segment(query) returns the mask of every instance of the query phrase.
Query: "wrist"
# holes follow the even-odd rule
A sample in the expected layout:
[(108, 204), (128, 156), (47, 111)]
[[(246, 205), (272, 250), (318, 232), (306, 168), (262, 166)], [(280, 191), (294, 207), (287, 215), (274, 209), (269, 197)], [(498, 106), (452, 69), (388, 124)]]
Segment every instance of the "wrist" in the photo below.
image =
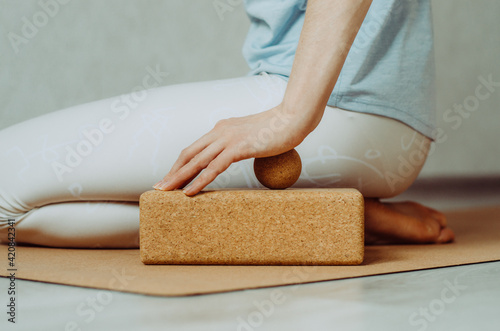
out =
[(332, 82), (327, 81), (327, 78), (314, 76), (310, 71), (296, 71), (292, 70), (282, 102), (285, 112), (295, 114), (295, 113), (303, 115), (308, 122), (313, 126), (311, 131), (318, 125), (333, 89)]
[(277, 116), (283, 121), (289, 121), (291, 126), (302, 136), (302, 139), (315, 129), (321, 120), (325, 107), (311, 103), (303, 102), (303, 100), (297, 100), (297, 101), (284, 98), (281, 104), (276, 107)]

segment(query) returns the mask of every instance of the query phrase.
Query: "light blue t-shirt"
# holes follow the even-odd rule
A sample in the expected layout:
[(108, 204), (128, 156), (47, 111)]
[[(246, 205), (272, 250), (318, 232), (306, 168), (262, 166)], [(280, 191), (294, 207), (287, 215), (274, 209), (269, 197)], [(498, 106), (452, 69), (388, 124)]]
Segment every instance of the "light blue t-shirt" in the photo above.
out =
[[(435, 135), (434, 59), (432, 22), (430, 0), (374, 0), (351, 48), (327, 105), (349, 110), (380, 115), (396, 119), (412, 127), (423, 134), (433, 139)], [(250, 67), (250, 75), (266, 72), (282, 75), (286, 80), (290, 73), (304, 19), (307, 0), (245, 0), (245, 8), (251, 21), (251, 25), (243, 47), (243, 54)]]

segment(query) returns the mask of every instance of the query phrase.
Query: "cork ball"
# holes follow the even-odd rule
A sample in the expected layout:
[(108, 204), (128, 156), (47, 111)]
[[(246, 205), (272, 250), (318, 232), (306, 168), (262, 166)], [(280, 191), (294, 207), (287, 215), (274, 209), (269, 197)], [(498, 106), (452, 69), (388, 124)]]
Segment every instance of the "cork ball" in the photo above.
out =
[(254, 171), (257, 178), (261, 184), (270, 189), (284, 189), (293, 185), (298, 179), (300, 175), (302, 167), (300, 156), (296, 150), (294, 149), (289, 151), (275, 156), (260, 158), (256, 158), (254, 161)]

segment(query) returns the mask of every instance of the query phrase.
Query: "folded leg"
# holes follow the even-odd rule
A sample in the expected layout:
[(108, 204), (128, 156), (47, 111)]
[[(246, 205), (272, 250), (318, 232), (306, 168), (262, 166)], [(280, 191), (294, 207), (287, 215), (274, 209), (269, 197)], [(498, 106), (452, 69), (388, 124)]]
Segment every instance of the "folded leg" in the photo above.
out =
[[(7, 239), (7, 219), (15, 219), (18, 243), (65, 247), (137, 247), (139, 196), (166, 174), (182, 150), (212, 128), (219, 119), (248, 115), (270, 109), (281, 102), (287, 82), (276, 75), (262, 75), (223, 80), (175, 85), (137, 92), (73, 107), (29, 120), (0, 131), (0, 171), (2, 178), (0, 185), (0, 242)], [(404, 124), (388, 118), (327, 107), (321, 123), (297, 148), (303, 162), (303, 171), (295, 187), (356, 187), (367, 197), (380, 198), (394, 196), (402, 192), (414, 181), (425, 161), (430, 144), (429, 140)], [(244, 160), (233, 165), (216, 179), (208, 188), (229, 187), (261, 187), (253, 173), (252, 160)]]
[(16, 231), (16, 244), (32, 244), (45, 246), (93, 248), (137, 248), (139, 244), (139, 212), (138, 203), (130, 202), (65, 202), (46, 205), (32, 209), (17, 220)]

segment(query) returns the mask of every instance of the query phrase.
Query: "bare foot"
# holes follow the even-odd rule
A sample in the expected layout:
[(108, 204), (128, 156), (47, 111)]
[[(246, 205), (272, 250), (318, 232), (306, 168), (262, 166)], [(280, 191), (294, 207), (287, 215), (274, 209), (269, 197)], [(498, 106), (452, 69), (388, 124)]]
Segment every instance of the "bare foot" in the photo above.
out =
[(365, 244), (417, 244), (448, 243), (454, 241), (454, 234), (451, 229), (447, 227), (445, 214), (412, 201), (389, 203), (383, 203), (376, 199), (365, 198)]

